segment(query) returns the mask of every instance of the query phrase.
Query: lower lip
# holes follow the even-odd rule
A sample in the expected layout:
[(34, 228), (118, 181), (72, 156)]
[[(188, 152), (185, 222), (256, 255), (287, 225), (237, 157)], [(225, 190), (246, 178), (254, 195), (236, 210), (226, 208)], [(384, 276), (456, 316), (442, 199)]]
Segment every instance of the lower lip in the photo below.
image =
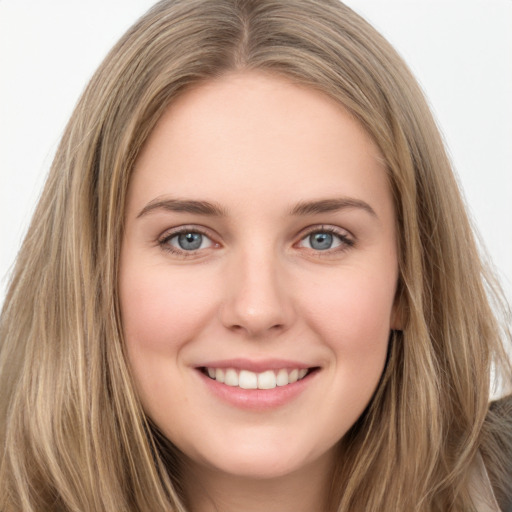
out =
[(277, 408), (285, 405), (291, 402), (299, 396), (313, 381), (318, 371), (312, 372), (302, 379), (294, 383), (265, 390), (255, 389), (248, 390), (239, 387), (229, 386), (210, 378), (202, 372), (198, 370), (199, 375), (210, 391), (212, 393), (223, 401), (237, 408), (251, 410), (265, 410)]

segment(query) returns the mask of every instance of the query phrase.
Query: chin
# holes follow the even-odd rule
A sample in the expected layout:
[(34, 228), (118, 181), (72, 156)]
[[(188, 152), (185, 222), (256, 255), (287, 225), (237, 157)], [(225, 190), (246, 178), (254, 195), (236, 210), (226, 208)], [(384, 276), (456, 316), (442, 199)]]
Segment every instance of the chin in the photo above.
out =
[(242, 479), (261, 480), (269, 480), (281, 478), (294, 473), (304, 465), (297, 461), (283, 460), (283, 456), (279, 458), (282, 460), (271, 460), (260, 457), (254, 457), (252, 458), (236, 459), (224, 461), (221, 465), (217, 464), (210, 467), (215, 471), (219, 472)]
[(308, 452), (304, 446), (289, 446), (285, 448), (282, 443), (266, 443), (262, 441), (251, 445), (230, 444), (229, 449), (221, 447), (207, 454), (192, 457), (192, 464), (201, 472), (201, 467), (207, 470), (244, 479), (260, 480), (281, 478), (307, 468), (316, 461), (326, 458), (328, 454), (317, 454)]

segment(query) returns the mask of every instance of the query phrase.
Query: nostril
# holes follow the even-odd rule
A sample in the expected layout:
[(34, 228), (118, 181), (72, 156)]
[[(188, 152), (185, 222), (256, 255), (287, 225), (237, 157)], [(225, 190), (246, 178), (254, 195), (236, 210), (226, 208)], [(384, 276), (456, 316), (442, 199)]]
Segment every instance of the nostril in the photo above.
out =
[(274, 266), (266, 275), (262, 275), (260, 260), (257, 267), (246, 268), (241, 276), (236, 282), (226, 283), (226, 297), (219, 310), (220, 318), (224, 326), (234, 332), (240, 332), (244, 331), (247, 335), (255, 337), (264, 334), (280, 332), (293, 322), (294, 310), (290, 296), (285, 290), (286, 288), (275, 275)]

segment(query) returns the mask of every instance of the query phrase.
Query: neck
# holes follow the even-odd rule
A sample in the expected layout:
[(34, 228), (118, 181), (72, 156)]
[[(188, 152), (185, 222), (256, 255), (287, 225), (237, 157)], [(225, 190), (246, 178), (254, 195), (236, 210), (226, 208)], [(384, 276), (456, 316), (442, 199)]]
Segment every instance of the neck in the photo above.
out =
[(238, 512), (242, 510), (246, 512), (300, 512), (325, 511), (329, 510), (328, 500), (332, 476), (333, 457), (329, 453), (321, 459), (286, 475), (269, 478), (256, 478), (227, 474), (215, 469), (197, 466), (190, 464), (184, 472), (184, 488), (189, 512)]

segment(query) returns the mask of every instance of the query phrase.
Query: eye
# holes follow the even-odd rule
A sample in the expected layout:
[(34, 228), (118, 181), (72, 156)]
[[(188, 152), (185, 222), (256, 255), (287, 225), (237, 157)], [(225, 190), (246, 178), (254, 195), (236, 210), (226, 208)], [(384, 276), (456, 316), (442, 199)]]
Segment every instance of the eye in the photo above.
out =
[(184, 253), (189, 252), (189, 253), (213, 247), (215, 244), (207, 235), (199, 231), (190, 229), (187, 229), (176, 232), (166, 234), (159, 242), (163, 249), (176, 253)]
[(354, 245), (354, 241), (348, 237), (348, 235), (338, 232), (333, 229), (328, 229), (322, 228), (322, 229), (311, 232), (299, 241), (299, 246), (316, 251), (343, 250)]

